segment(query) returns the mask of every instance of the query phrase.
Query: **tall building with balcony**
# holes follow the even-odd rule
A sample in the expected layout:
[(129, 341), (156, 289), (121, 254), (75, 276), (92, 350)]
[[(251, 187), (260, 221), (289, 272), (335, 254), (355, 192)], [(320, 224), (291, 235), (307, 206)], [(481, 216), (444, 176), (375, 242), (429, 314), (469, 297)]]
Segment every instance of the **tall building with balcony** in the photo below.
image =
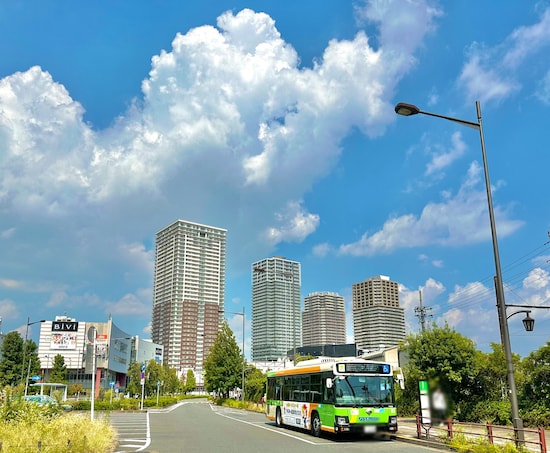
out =
[(203, 384), (203, 364), (214, 342), (224, 316), (225, 279), (226, 267), (226, 238), (227, 230), (219, 228), (181, 220), (177, 220), (156, 234), (156, 247), (153, 294), (152, 333), (153, 342), (164, 345), (165, 360), (169, 366), (183, 373), (190, 369), (194, 372), (198, 388)]
[(380, 275), (369, 278), (362, 282), (352, 285), (352, 297), (354, 333), (357, 350), (372, 351), (398, 345), (399, 342), (405, 338), (405, 324), (404, 309), (399, 306), (399, 296), (398, 283), (391, 281), (389, 277)]
[(334, 292), (314, 292), (304, 298), (303, 325), (302, 337), (303, 341), (303, 346), (308, 346), (340, 344), (346, 343), (346, 326), (344, 297)]
[(255, 262), (252, 266), (252, 349), (251, 356), (253, 361), (274, 361), (287, 357), (288, 351), (292, 351), (301, 346), (302, 337), (301, 332), (301, 270), (299, 262), (288, 260), (283, 257), (277, 256)]

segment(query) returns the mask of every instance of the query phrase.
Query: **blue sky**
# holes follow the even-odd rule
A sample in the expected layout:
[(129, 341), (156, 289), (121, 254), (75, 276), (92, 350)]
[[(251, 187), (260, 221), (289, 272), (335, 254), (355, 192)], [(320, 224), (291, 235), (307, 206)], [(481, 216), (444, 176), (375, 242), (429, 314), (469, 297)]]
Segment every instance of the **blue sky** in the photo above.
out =
[[(352, 340), (351, 285), (374, 275), (387, 275), (399, 283), (409, 332), (418, 332), (419, 289), (435, 323), (448, 323), (487, 352), (499, 336), (493, 284), (494, 266), (478, 131), (425, 115), (406, 118), (393, 113), (396, 102), (410, 102), (427, 111), (476, 122), (475, 100), (481, 105), (507, 304), (550, 305), (549, 244), (550, 215), (547, 188), (550, 97), (550, 1), (501, 2), (441, 2), (429, 0), (389, 1), (148, 1), (49, 2), (4, 0), (0, 8), (0, 307), (2, 331), (25, 330), (26, 322), (65, 314), (83, 321), (105, 321), (111, 313), (115, 323), (129, 333), (148, 338), (150, 326), (155, 233), (178, 218), (228, 229), (226, 310), (250, 314), (251, 262), (277, 254), (302, 263), (302, 297), (314, 291), (335, 291), (346, 297), (348, 340)], [(548, 342), (550, 329), (550, 311), (537, 308), (535, 332), (524, 333), (520, 314), (509, 319), (512, 350), (524, 356)], [(239, 344), (242, 338), (241, 317), (228, 315)], [(249, 356), (250, 318), (245, 336)], [(31, 326), (31, 337), (37, 339), (38, 326)]]

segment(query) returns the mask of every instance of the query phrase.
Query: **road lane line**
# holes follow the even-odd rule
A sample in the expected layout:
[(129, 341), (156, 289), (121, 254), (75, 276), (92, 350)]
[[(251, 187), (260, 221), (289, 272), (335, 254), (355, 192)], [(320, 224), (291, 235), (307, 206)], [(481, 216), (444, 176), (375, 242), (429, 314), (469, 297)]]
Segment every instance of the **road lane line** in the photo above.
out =
[(233, 417), (224, 414), (219, 411), (214, 411), (216, 414), (226, 418), (253, 426), (257, 428), (268, 430), (271, 432), (289, 437), (303, 442), (312, 445), (322, 445), (324, 444), (311, 441), (307, 440), (283, 431), (273, 429), (264, 425), (264, 426), (254, 423)]
[(142, 447), (136, 450), (137, 452), (142, 451), (149, 446), (151, 442), (150, 427), (149, 415), (149, 411), (147, 411), (146, 414), (146, 427), (147, 425), (146, 440), (145, 445)]

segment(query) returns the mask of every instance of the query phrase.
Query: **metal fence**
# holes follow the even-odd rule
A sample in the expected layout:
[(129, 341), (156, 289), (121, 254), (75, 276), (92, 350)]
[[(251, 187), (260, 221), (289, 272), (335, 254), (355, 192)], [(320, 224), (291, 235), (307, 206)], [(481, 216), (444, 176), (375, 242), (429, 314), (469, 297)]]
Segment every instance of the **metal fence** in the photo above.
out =
[(518, 446), (522, 446), (531, 450), (538, 450), (542, 453), (547, 453), (546, 443), (546, 434), (544, 428), (540, 427), (535, 429), (531, 429), (527, 428), (517, 429), (511, 426), (495, 425), (489, 422), (483, 424), (458, 422), (451, 419), (443, 420), (437, 420), (431, 419), (429, 423), (425, 423), (421, 415), (416, 416), (417, 437), (420, 439), (435, 439), (451, 441), (458, 434), (462, 435), (471, 440), (482, 439), (491, 444), (496, 444), (503, 445), (507, 443), (514, 443)]

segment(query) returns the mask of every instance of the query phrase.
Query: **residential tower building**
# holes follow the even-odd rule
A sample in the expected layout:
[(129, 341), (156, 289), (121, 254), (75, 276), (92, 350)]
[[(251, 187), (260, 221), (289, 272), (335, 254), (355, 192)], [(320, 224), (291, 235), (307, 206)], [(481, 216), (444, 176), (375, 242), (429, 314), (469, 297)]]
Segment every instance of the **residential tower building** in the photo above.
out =
[(226, 267), (226, 238), (227, 230), (219, 228), (181, 220), (177, 220), (156, 234), (156, 248), (153, 293), (152, 332), (153, 341), (164, 346), (165, 359), (170, 367), (175, 368), (182, 375), (190, 369), (194, 372), (198, 389), (203, 385), (203, 364), (215, 340), (224, 316), (225, 279)]
[(334, 292), (314, 292), (304, 298), (303, 325), (303, 346), (342, 344), (346, 344), (346, 326), (344, 297)]
[(405, 338), (405, 326), (404, 309), (399, 306), (399, 296), (398, 283), (391, 281), (389, 277), (380, 275), (369, 278), (362, 282), (352, 285), (352, 296), (354, 331), (355, 341), (358, 349), (364, 352), (387, 348), (396, 345)]
[(252, 266), (252, 349), (251, 356), (253, 361), (274, 361), (287, 357), (288, 351), (292, 351), (301, 346), (301, 273), (300, 263), (277, 256), (255, 262)]

